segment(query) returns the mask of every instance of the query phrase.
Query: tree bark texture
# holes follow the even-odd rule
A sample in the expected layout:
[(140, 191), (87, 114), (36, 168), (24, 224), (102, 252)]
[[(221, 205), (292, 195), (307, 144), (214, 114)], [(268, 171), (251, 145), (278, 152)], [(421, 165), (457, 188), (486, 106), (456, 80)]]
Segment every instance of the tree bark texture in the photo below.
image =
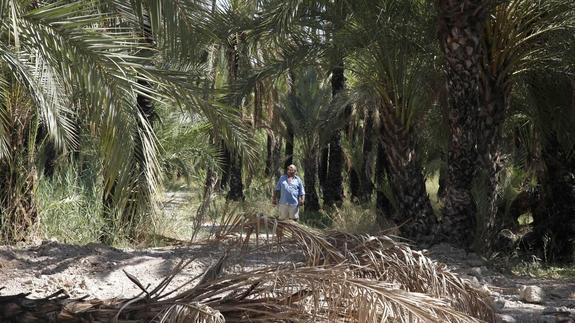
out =
[(395, 211), (391, 202), (382, 189), (385, 184), (385, 175), (388, 169), (387, 164), (385, 151), (382, 143), (378, 144), (376, 160), (376, 168), (375, 175), (377, 187), (376, 196), (376, 219), (380, 227), (383, 228), (387, 224), (385, 219), (390, 218)]
[(319, 157), (318, 166), (318, 178), (320, 186), (320, 191), (323, 193), (325, 189), (326, 184), (327, 174), (329, 159), (329, 145), (327, 145), (321, 149), (321, 152)]
[(287, 136), (285, 144), (285, 157), (284, 161), (283, 170), (285, 171), (289, 165), (293, 164), (294, 146), (294, 134), (290, 127), (288, 125), (287, 133), (288, 131)]
[(473, 240), (475, 226), (476, 206), (471, 192), (472, 184), (476, 169), (477, 151), (476, 153), (479, 101), (479, 78), (481, 59), (481, 38), (483, 25), (485, 18), (485, 5), (483, 0), (439, 0), (438, 4), (439, 14), (439, 30), (440, 44), (445, 56), (445, 71), (447, 82), (448, 92), (450, 139), (448, 151), (448, 164), (447, 185), (441, 230), (442, 237), (452, 242), (468, 247)]
[(304, 172), (305, 170), (304, 184), (306, 196), (305, 197), (305, 212), (315, 212), (319, 211), (320, 207), (319, 198), (317, 191), (317, 150), (313, 150), (313, 152), (309, 155), (304, 157)]
[(266, 162), (264, 171), (264, 175), (268, 177), (273, 175), (273, 167), (274, 153), (275, 141), (276, 141), (274, 136), (272, 133), (268, 133), (266, 137)]
[[(343, 199), (343, 175), (344, 157), (341, 145), (341, 130), (337, 130), (330, 139), (329, 144), (329, 153), (328, 166), (326, 174), (325, 184), (323, 188), (324, 200), (324, 204), (329, 207), (335, 206), (341, 206)], [(335, 97), (343, 91), (345, 87), (345, 81), (343, 64), (343, 60), (341, 59), (336, 62), (336, 66), (332, 70), (331, 82), (332, 92), (332, 97)]]
[[(486, 219), (482, 219), (481, 236), (481, 240), (492, 241), (500, 229), (502, 223), (498, 223), (497, 219), (498, 207), (498, 202), (503, 194), (501, 186), (503, 171), (503, 162), (500, 144), (502, 129), (506, 111), (511, 93), (511, 83), (510, 76), (506, 77), (492, 67), (493, 66), (489, 51), (485, 50), (483, 55), (484, 59), (480, 85), (481, 101), (479, 113), (478, 144), (477, 143), (478, 155), (478, 165), (486, 176), (485, 181), (488, 203), (489, 207)], [(491, 44), (487, 44), (485, 48), (490, 48)], [(489, 243), (486, 247), (490, 248)]]
[(388, 176), (393, 193), (397, 200), (398, 211), (392, 214), (392, 219), (400, 228), (401, 234), (417, 241), (428, 241), (435, 228), (436, 221), (426, 189), (425, 182), (421, 166), (418, 161), (412, 134), (407, 131), (396, 117), (393, 107), (382, 105), (380, 116), (381, 120), (381, 135)]
[(34, 194), (38, 176), (35, 161), (36, 146), (35, 148), (36, 137), (30, 126), (36, 124), (37, 115), (31, 105), (23, 100), (20, 91), (13, 90), (8, 92), (5, 104), (7, 116), (9, 133), (7, 135), (7, 143), (10, 156), (0, 159), (0, 238), (6, 243), (12, 243), (26, 240), (30, 228), (36, 223), (38, 216), (36, 203)]
[[(242, 152), (236, 152), (230, 155), (230, 178), (229, 183), (230, 185), (228, 193), (225, 197), (229, 200), (239, 201), (244, 199), (243, 189), (242, 168)], [(237, 81), (239, 73), (240, 55), (240, 40), (241, 34), (236, 33), (230, 37), (227, 50), (228, 68), (228, 83), (233, 84)], [(242, 112), (241, 102), (234, 102), (239, 112), (241, 118)]]
[(373, 146), (373, 142), (372, 137), (374, 135), (373, 131), (374, 125), (373, 115), (373, 111), (369, 110), (367, 113), (365, 123), (363, 139), (363, 148), (362, 146), (363, 154), (362, 163), (360, 169), (360, 174), (359, 172), (361, 186), (359, 196), (360, 201), (365, 203), (370, 201), (373, 188), (373, 185), (371, 177), (371, 165), (370, 165)]
[(217, 175), (210, 166), (207, 170), (204, 185), (202, 200), (196, 212), (196, 215), (194, 219), (194, 226), (192, 234), (190, 241), (193, 241), (201, 226), (204, 222), (205, 217), (209, 209), (213, 194), (217, 184)]

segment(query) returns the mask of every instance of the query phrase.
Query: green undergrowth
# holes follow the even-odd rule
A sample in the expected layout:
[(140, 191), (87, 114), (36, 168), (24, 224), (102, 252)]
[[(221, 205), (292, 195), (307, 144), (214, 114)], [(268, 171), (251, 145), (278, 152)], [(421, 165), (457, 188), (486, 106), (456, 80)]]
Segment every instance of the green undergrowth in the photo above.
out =
[(522, 263), (515, 266), (511, 269), (512, 273), (519, 276), (527, 276), (536, 278), (557, 279), (571, 279), (575, 278), (575, 267), (574, 265), (562, 267), (560, 266), (550, 266), (544, 265), (539, 262), (532, 262), (528, 263)]

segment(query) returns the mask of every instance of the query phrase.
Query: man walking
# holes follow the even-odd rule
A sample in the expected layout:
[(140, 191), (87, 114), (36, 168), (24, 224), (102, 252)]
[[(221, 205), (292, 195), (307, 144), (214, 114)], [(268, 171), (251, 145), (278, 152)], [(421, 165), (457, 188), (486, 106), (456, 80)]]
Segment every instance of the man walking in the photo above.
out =
[(299, 205), (303, 205), (305, 200), (305, 192), (303, 182), (296, 174), (297, 170), (296, 166), (292, 164), (287, 167), (286, 175), (282, 175), (277, 183), (273, 193), (272, 202), (273, 206), (278, 204), (278, 194), (279, 196), (279, 219), (291, 219), (297, 221), (299, 218)]

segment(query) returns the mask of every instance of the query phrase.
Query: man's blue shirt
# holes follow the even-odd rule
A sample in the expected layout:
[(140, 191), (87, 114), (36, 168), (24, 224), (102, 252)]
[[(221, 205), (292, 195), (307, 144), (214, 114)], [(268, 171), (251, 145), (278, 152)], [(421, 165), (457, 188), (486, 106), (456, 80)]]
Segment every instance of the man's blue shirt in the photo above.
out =
[(280, 195), (279, 204), (298, 205), (298, 197), (305, 195), (303, 183), (299, 177), (295, 175), (288, 183), (288, 176), (283, 174), (280, 178), (276, 186), (275, 190), (280, 191)]

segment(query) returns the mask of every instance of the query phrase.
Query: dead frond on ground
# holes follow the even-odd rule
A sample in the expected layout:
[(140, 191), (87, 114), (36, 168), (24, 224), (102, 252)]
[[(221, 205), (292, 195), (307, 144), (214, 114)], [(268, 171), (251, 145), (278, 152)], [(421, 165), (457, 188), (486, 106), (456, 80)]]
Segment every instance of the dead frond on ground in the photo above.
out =
[(88, 321), (125, 322), (343, 322), (482, 322), (451, 307), (446, 302), (421, 293), (412, 293), (399, 289), (396, 285), (365, 278), (359, 278), (345, 266), (323, 267), (304, 267), (282, 266), (261, 269), (239, 274), (227, 275), (198, 284), (191, 288), (161, 294), (165, 281), (151, 291), (144, 289), (142, 294), (132, 299), (100, 301), (96, 300), (69, 300), (59, 295), (39, 300), (26, 299), (25, 294), (0, 297), (0, 320), (10, 322), (84, 322)]
[[(293, 221), (272, 219), (265, 217), (259, 216), (246, 219), (243, 230), (247, 232), (257, 232), (267, 224), (273, 230), (282, 230), (287, 238), (284, 243), (292, 242), (300, 246), (307, 259), (307, 264), (312, 266), (319, 265), (323, 266), (344, 265), (349, 267), (358, 277), (396, 284), (403, 290), (408, 292), (421, 293), (434, 297), (447, 300), (450, 305), (463, 312), (486, 321), (494, 321), (494, 315), (490, 304), (485, 294), (447, 269), (446, 265), (434, 261), (426, 256), (422, 252), (411, 249), (407, 244), (396, 241), (385, 235), (378, 236), (360, 235), (351, 234), (338, 231), (321, 231), (309, 228)], [(244, 246), (248, 243), (249, 233), (243, 242)]]
[[(69, 299), (61, 292), (42, 299), (28, 299), (26, 294), (0, 297), (0, 322), (90, 322), (94, 321), (113, 322), (198, 322), (213, 323), (228, 322), (478, 322), (492, 322), (494, 314), (484, 295), (468, 283), (419, 252), (386, 236), (366, 236), (311, 229), (296, 222), (279, 220), (261, 216), (235, 217), (216, 238), (227, 241), (229, 248), (218, 261), (187, 283), (177, 287), (170, 286), (173, 279), (191, 261), (179, 263), (170, 275), (153, 288), (143, 285), (138, 278), (126, 273), (128, 279), (141, 289), (141, 294), (133, 298), (104, 300)], [(306, 256), (307, 262), (270, 265), (263, 268), (227, 274), (225, 268), (234, 247), (248, 253), (254, 244), (263, 233), (272, 237), (264, 242), (299, 250)], [(273, 233), (282, 230), (283, 240), (276, 239)]]

